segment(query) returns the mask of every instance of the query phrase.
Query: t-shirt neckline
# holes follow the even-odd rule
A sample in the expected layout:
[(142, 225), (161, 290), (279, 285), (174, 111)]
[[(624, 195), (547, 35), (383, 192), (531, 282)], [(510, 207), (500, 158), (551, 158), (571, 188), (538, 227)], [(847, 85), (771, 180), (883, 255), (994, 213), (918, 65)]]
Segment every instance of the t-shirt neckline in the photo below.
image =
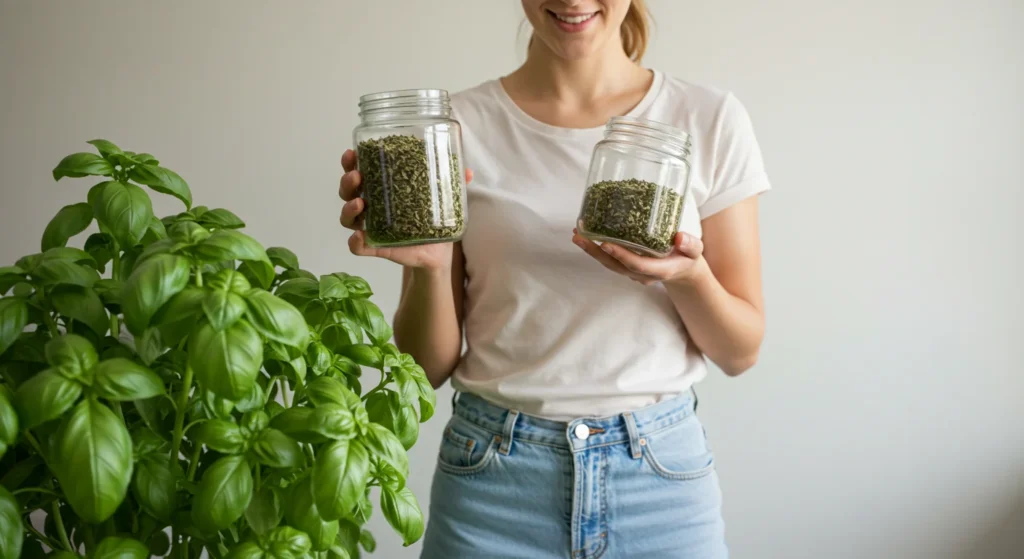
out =
[[(605, 129), (605, 125), (589, 128), (573, 128), (561, 127), (545, 123), (531, 116), (518, 106), (509, 95), (499, 79), (493, 79), (492, 84), (492, 90), (495, 96), (515, 121), (532, 130), (547, 135), (565, 138), (590, 136)], [(652, 82), (644, 96), (634, 107), (623, 116), (636, 117), (648, 109), (657, 97), (662, 87), (663, 79), (663, 74), (655, 69), (651, 69), (653, 76)]]

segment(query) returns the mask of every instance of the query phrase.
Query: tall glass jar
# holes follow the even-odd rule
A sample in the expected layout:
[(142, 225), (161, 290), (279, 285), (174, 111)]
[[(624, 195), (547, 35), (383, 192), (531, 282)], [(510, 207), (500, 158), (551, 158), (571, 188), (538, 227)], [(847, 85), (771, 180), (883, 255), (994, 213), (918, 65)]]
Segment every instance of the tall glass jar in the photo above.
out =
[(614, 242), (643, 255), (663, 257), (672, 253), (676, 233), (679, 229), (690, 178), (690, 136), (682, 130), (650, 120), (628, 117), (614, 117), (608, 121), (603, 139), (595, 146), (588, 175), (587, 185), (578, 220), (578, 231), (582, 236), (598, 242)]
[(364, 222), (367, 244), (374, 247), (399, 246), (458, 241), (463, 235), (466, 218), (466, 198), (460, 124), (452, 118), (448, 92), (437, 89), (417, 89), (375, 93), (362, 96), (359, 102), (361, 122), (354, 130), (353, 135), (358, 157), (358, 169), (362, 176), (362, 197), (365, 202)]

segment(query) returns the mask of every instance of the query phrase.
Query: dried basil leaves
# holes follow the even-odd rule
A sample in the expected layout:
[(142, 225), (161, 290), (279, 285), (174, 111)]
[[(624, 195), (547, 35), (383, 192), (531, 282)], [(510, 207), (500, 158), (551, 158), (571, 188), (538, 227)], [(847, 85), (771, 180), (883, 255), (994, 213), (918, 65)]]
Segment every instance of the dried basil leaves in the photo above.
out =
[(671, 189), (663, 187), (651, 182), (635, 179), (602, 181), (591, 185), (586, 192), (580, 217), (583, 232), (609, 240), (622, 241), (632, 248), (645, 248), (653, 255), (665, 255), (671, 251), (683, 211), (683, 198)]

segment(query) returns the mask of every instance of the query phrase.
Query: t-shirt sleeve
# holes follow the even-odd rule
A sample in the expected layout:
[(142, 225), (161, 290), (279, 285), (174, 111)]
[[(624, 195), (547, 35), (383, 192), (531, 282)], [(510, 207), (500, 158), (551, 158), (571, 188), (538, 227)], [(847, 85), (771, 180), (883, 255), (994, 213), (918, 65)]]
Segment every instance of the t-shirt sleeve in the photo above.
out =
[(731, 94), (727, 94), (716, 119), (713, 145), (714, 153), (711, 172), (711, 183), (707, 197), (699, 209), (700, 218), (705, 219), (748, 198), (762, 193), (770, 189), (770, 184), (765, 170), (763, 158), (748, 112), (738, 99)]

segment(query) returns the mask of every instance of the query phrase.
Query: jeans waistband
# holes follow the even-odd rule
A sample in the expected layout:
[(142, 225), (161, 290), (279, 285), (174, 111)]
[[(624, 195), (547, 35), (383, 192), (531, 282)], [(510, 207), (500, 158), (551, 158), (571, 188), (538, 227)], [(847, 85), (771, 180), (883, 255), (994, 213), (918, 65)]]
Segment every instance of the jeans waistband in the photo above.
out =
[(597, 447), (629, 443), (634, 455), (639, 455), (643, 437), (671, 426), (693, 416), (695, 412), (696, 393), (692, 390), (683, 395), (634, 411), (603, 417), (582, 417), (569, 422), (555, 421), (528, 415), (515, 410), (496, 405), (476, 395), (465, 392), (458, 392), (453, 399), (454, 414), (466, 421), (488, 430), (499, 436), (502, 441), (500, 451), (506, 455), (513, 440), (536, 443), (579, 451)]

